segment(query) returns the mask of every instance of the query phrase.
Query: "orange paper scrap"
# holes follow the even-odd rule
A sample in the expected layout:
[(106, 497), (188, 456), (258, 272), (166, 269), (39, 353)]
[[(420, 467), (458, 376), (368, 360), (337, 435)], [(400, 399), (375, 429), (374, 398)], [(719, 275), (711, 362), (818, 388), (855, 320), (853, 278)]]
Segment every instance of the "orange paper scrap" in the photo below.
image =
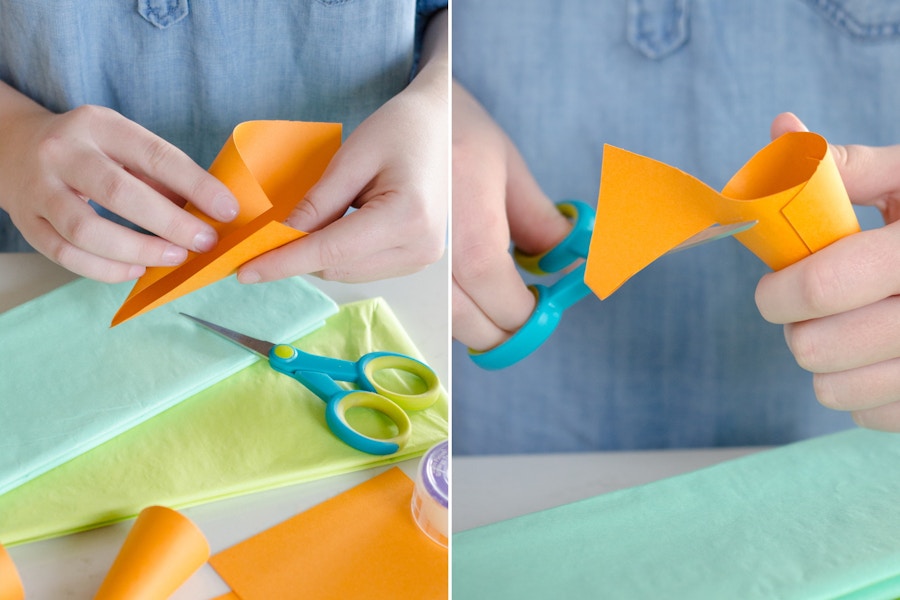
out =
[(369, 600), (407, 598), (446, 598), (448, 593), (448, 551), (425, 535), (414, 522), (410, 505), (414, 484), (399, 468), (395, 467), (317, 506), (212, 557), (211, 564), (241, 600), (364, 598)]
[(775, 271), (784, 268), (841, 238), (859, 231), (859, 225), (826, 140), (815, 133), (798, 132), (781, 135), (759, 152), (737, 172), (720, 193), (693, 177), (671, 166), (609, 145), (605, 146), (596, 221), (586, 265), (585, 282), (599, 298), (605, 299), (636, 273), (690, 237), (713, 225), (752, 221), (759, 223), (735, 237)]
[(0, 600), (24, 600), (25, 595), (22, 583), (17, 570), (11, 558), (3, 546), (0, 544)]
[(301, 237), (306, 234), (284, 224), (292, 209), (319, 179), (341, 144), (341, 125), (336, 123), (316, 123), (285, 121), (248, 121), (237, 126), (208, 171), (228, 186), (240, 204), (240, 213), (234, 221), (225, 224), (211, 219), (189, 203), (185, 209), (215, 227), (220, 241), (212, 251), (200, 254), (191, 252), (185, 262), (175, 267), (150, 267), (139, 279), (112, 321), (113, 326), (221, 279), (235, 272), (239, 266), (253, 258)]
[(95, 597), (95, 600), (165, 600), (208, 560), (210, 552), (209, 546), (201, 531), (188, 519), (176, 511), (160, 506), (150, 506), (140, 513)]

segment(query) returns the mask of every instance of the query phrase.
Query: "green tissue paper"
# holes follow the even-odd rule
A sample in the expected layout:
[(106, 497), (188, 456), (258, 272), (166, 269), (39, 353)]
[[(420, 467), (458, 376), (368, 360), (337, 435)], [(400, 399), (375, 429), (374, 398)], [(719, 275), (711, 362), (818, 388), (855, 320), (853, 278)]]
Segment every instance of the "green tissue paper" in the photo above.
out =
[(320, 326), (337, 308), (332, 300), (298, 277), (256, 286), (242, 286), (232, 276), (111, 329), (109, 322), (134, 283), (111, 285), (85, 279), (77, 280), (0, 315), (0, 495), (72, 459), (255, 362), (258, 357), (232, 344), (212, 344), (207, 331), (177, 313), (182, 311), (258, 337), (280, 340), (297, 338)]
[(489, 599), (599, 598), (634, 599), (684, 598), (699, 599), (890, 599), (900, 597), (900, 435), (863, 430), (851, 430), (744, 457), (695, 472), (463, 532), (453, 535), (453, 599), (458, 600)]
[[(445, 392), (431, 408), (411, 413), (412, 435), (407, 445), (393, 456), (373, 456), (354, 450), (333, 436), (325, 423), (324, 402), (294, 380), (271, 369), (266, 361), (258, 361), (147, 421), (0, 497), (0, 542), (9, 545), (76, 532), (133, 517), (144, 507), (155, 504), (177, 508), (392, 463), (420, 455), (448, 435), (448, 400)], [(378, 350), (394, 351), (422, 358), (387, 304), (381, 298), (346, 304), (319, 329), (293, 342), (297, 347), (310, 352), (353, 360), (368, 352)], [(227, 351), (232, 343), (196, 325), (201, 344), (211, 352)], [(291, 339), (273, 335), (271, 341), (285, 341)]]

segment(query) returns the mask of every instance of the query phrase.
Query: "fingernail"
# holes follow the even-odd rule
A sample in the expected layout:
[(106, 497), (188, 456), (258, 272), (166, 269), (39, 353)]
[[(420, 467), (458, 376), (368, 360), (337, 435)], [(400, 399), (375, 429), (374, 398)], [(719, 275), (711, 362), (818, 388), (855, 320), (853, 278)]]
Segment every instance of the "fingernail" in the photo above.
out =
[(237, 276), (239, 283), (246, 284), (252, 284), (260, 282), (261, 278), (259, 273), (254, 270), (248, 269), (239, 271)]
[(171, 244), (163, 251), (162, 260), (165, 265), (170, 265), (172, 266), (180, 264), (187, 258), (187, 250), (179, 246)]
[(212, 250), (215, 246), (217, 242), (217, 234), (213, 231), (206, 230), (196, 234), (193, 240), (193, 246), (196, 251), (201, 252), (206, 252)]
[(144, 274), (146, 270), (145, 266), (137, 265), (132, 265), (129, 270), (128, 275), (128, 279), (136, 279)]
[(238, 202), (233, 196), (224, 194), (217, 197), (214, 202), (214, 211), (221, 222), (230, 222), (236, 218), (240, 209)]

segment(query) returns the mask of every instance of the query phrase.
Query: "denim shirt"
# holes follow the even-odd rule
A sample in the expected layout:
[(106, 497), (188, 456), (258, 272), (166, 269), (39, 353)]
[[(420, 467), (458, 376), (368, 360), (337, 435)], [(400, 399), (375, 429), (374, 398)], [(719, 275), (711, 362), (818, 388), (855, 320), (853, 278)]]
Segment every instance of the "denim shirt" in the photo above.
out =
[[(545, 192), (555, 200), (574, 198), (596, 203), (604, 142), (672, 164), (719, 189), (754, 153), (768, 143), (770, 122), (780, 112), (791, 111), (832, 142), (884, 145), (900, 142), (900, 2), (861, 0), (627, 0), (600, 2), (543, 2), (539, 0), (455, 0), (453, 18), (453, 75), (475, 95), (517, 145)], [(848, 415), (821, 407), (815, 399), (810, 374), (799, 368), (785, 344), (781, 327), (764, 322), (753, 303), (756, 283), (768, 269), (738, 242), (729, 239), (662, 258), (602, 302), (591, 296), (568, 311), (550, 341), (524, 361), (502, 372), (484, 372), (473, 364), (460, 344), (453, 347), (453, 436), (455, 453), (505, 453), (778, 444), (854, 426)], [(860, 210), (863, 227), (881, 226), (877, 210)]]
[[(413, 66), (416, 38), (428, 17), (447, 2), (400, 0), (303, 0), (291, 2), (152, 0), (37, 1), (33, 0), (1, 0), (0, 5), (0, 79), (57, 113), (85, 104), (104, 105), (118, 111), (181, 148), (200, 164), (207, 168), (236, 124), (251, 119), (284, 119), (343, 122), (345, 135), (408, 83)], [(12, 251), (29, 247), (0, 210), (0, 251)]]

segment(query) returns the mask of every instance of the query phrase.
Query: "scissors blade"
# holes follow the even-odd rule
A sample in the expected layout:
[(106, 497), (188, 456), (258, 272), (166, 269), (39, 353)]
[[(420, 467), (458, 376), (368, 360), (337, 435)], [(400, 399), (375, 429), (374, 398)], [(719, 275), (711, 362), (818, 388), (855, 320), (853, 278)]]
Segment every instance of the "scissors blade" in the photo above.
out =
[(754, 220), (720, 225), (714, 225), (689, 238), (677, 246), (671, 249), (668, 253), (672, 253), (691, 248), (727, 237), (747, 230), (756, 225), (759, 221)]
[(225, 338), (265, 358), (269, 358), (269, 352), (276, 344), (266, 341), (257, 339), (226, 328), (185, 313), (179, 313)]

